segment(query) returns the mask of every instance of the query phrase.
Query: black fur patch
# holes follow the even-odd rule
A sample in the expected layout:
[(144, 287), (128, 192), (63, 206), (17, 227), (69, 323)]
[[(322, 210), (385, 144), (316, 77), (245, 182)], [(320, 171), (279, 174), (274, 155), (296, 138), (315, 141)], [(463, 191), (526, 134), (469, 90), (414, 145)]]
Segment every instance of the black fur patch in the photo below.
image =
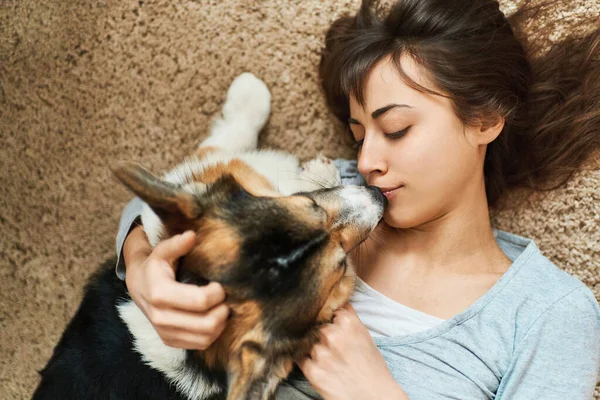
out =
[[(117, 278), (114, 271), (115, 260), (108, 260), (92, 277), (87, 285), (84, 298), (76, 314), (67, 327), (45, 368), (40, 372), (42, 379), (40, 384), (33, 396), (34, 400), (95, 400), (118, 399), (185, 400), (165, 378), (163, 374), (145, 364), (133, 347), (133, 337), (119, 315), (116, 306), (119, 302), (130, 299), (124, 283)], [(225, 388), (223, 377), (213, 375)], [(195, 368), (200, 368), (195, 361)]]

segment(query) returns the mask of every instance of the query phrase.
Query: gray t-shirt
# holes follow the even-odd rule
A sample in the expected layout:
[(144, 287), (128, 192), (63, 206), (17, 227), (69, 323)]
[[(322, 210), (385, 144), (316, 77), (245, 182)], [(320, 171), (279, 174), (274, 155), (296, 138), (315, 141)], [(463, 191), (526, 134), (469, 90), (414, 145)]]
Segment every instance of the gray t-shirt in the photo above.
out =
[[(542, 255), (532, 240), (495, 229), (496, 241), (513, 263), (495, 285), (465, 311), (431, 329), (403, 336), (374, 338), (375, 343), (383, 355), (394, 378), (412, 400), (456, 399), (461, 400), (489, 399), (532, 400), (589, 400), (600, 375), (600, 308), (591, 291), (581, 282), (558, 268)], [(298, 399), (321, 398), (296, 370), (287, 381), (278, 388), (277, 399)], [(133, 199), (124, 210), (117, 240), (117, 252), (120, 256), (122, 244), (134, 220), (140, 215), (140, 199)], [(344, 184), (359, 184), (363, 182), (356, 170), (356, 162), (336, 160)], [(116, 269), (120, 277), (124, 277), (124, 267), (120, 261)]]

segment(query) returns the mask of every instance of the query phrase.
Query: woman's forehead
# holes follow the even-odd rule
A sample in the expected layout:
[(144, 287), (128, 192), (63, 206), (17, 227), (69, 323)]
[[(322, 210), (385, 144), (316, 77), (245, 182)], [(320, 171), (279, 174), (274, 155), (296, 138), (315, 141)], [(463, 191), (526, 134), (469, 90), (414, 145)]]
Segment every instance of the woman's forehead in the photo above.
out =
[[(354, 96), (350, 96), (350, 108), (352, 114), (370, 114), (383, 107), (393, 104), (399, 104), (409, 106), (407, 107), (398, 107), (399, 110), (404, 110), (404, 112), (413, 112), (420, 108), (427, 107), (430, 102), (439, 102), (439, 97), (435, 95), (438, 99), (432, 99), (432, 95), (415, 89), (408, 85), (398, 71), (396, 66), (390, 59), (386, 59), (379, 62), (372, 68), (368, 75), (363, 89), (364, 105), (360, 105)], [(418, 84), (430, 89), (436, 90), (427, 78), (425, 69), (414, 62), (409, 56), (401, 64), (404, 73)]]

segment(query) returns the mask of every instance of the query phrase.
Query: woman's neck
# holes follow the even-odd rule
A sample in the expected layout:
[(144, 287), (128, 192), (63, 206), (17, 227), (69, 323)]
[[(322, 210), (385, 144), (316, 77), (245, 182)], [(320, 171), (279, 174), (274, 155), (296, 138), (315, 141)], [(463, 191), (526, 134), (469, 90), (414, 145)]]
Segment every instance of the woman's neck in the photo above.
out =
[(408, 229), (399, 229), (393, 228), (383, 222), (365, 243), (353, 255), (359, 269), (370, 269), (371, 266), (384, 268), (400, 263), (409, 268), (413, 266), (425, 272), (441, 271), (468, 274), (480, 272), (496, 272), (504, 270), (511, 264), (496, 243), (490, 221), (485, 195), (483, 201), (474, 197), (474, 201), (462, 201), (461, 205), (435, 219), (420, 226)]

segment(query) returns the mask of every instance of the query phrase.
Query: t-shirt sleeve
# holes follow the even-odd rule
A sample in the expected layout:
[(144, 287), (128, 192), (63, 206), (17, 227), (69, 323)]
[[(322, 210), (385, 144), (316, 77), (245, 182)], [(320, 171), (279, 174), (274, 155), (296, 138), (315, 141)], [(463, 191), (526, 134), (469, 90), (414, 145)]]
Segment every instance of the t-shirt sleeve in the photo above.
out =
[(118, 232), (116, 238), (116, 250), (117, 254), (116, 273), (120, 280), (125, 280), (125, 265), (122, 254), (122, 250), (125, 239), (131, 230), (135, 225), (140, 223), (140, 218), (142, 211), (143, 202), (140, 198), (135, 197), (126, 205), (121, 215)]
[(496, 396), (496, 400), (529, 400), (533, 399), (556, 400), (588, 400), (592, 398), (600, 371), (600, 308), (591, 291), (586, 287), (580, 287), (558, 300), (533, 322), (528, 331), (515, 346), (513, 360), (502, 379)]
[(338, 159), (334, 160), (334, 164), (340, 172), (341, 183), (345, 186), (350, 185), (365, 186), (366, 182), (362, 175), (358, 171), (357, 164), (357, 160)]

